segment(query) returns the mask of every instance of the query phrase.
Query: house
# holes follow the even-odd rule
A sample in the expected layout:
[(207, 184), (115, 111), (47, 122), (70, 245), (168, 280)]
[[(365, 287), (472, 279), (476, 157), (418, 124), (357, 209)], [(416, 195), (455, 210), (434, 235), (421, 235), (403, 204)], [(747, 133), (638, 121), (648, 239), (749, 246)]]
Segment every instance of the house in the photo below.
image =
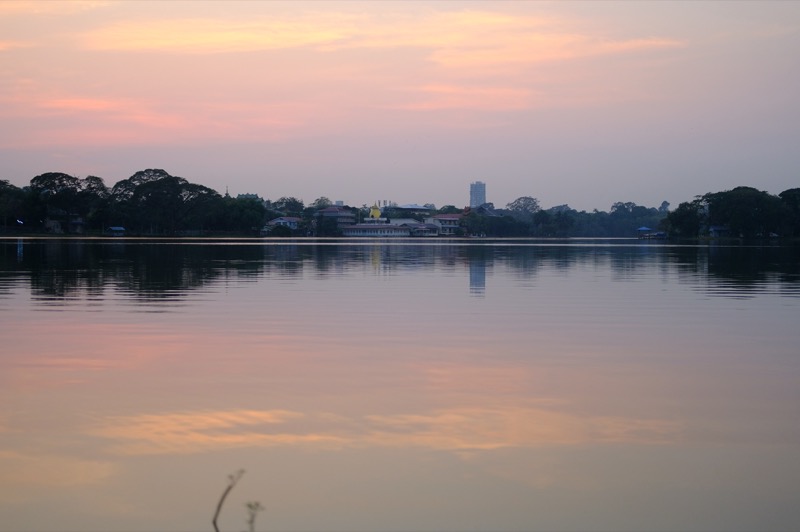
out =
[(462, 214), (439, 214), (425, 219), (425, 223), (434, 225), (438, 227), (438, 234), (442, 236), (453, 236), (457, 234), (459, 229), (462, 216)]
[(287, 227), (292, 230), (296, 230), (301, 222), (301, 218), (297, 217), (291, 217), (287, 216), (285, 217), (281, 217), (268, 221), (266, 229), (270, 229), (277, 226), (283, 226)]
[(411, 236), (411, 229), (407, 226), (403, 226), (381, 223), (366, 223), (362, 224), (354, 224), (340, 228), (344, 237), (375, 237), (379, 238), (392, 237), (406, 237)]
[(297, 217), (284, 216), (270, 220), (260, 231), (261, 236), (265, 236), (270, 235), (275, 228), (280, 227), (285, 227), (292, 231), (297, 230), (301, 221), (301, 218)]
[(335, 220), (337, 227), (341, 229), (344, 226), (355, 224), (356, 218), (355, 214), (349, 209), (338, 206), (331, 206), (317, 211), (317, 215), (322, 217), (325, 219), (331, 219)]
[(410, 224), (416, 224), (421, 223), (417, 220), (412, 218), (392, 218), (388, 219), (383, 219), (383, 223), (388, 223), (392, 225), (396, 225), (398, 226)]
[(430, 236), (439, 236), (439, 228), (436, 224), (432, 224), (416, 222), (409, 222), (401, 224), (402, 227), (408, 227), (410, 231), (411, 236), (419, 236), (423, 237)]
[(126, 230), (124, 227), (120, 226), (111, 226), (106, 229), (106, 233), (111, 236), (116, 237), (118, 237), (125, 236)]

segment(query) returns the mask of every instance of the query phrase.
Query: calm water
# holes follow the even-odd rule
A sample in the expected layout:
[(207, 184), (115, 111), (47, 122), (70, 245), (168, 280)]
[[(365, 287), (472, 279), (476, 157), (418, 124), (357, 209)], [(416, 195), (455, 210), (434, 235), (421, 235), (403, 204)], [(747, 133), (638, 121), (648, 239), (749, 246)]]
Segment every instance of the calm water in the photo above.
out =
[(260, 501), (267, 509), (257, 517), (256, 529), (275, 531), (704, 531), (799, 530), (800, 514), (800, 249), (776, 247), (670, 246), (628, 241), (471, 241), (351, 242), (66, 240), (0, 240), (0, 531), (210, 531), (213, 512), (230, 473), (247, 470), (226, 501), (219, 521), (221, 530), (246, 530), (246, 501)]

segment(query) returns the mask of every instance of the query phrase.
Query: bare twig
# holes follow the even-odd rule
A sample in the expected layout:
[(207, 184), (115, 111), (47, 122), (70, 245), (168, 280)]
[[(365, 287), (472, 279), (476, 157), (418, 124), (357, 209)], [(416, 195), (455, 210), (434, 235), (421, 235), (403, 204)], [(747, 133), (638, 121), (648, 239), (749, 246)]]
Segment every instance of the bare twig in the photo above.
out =
[(212, 522), (215, 532), (220, 532), (217, 524), (217, 520), (222, 508), (224, 502), (226, 498), (230, 492), (245, 472), (242, 468), (235, 473), (228, 477), (229, 481), (228, 485), (222, 494), (219, 500)]
[(265, 508), (260, 502), (256, 501), (247, 502), (246, 505), (249, 515), (247, 522), (249, 527), (249, 532), (255, 532), (255, 520), (258, 512), (265, 510)]

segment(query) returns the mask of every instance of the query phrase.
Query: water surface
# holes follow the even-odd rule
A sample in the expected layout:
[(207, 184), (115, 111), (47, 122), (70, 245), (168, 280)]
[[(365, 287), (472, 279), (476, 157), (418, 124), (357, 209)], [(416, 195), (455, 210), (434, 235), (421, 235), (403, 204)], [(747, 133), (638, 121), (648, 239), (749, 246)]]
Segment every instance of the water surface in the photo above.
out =
[(219, 522), (222, 530), (245, 530), (246, 501), (260, 501), (267, 509), (257, 519), (257, 529), (283, 531), (800, 530), (800, 253), (793, 247), (669, 246), (630, 240), (296, 241), (244, 240), (198, 241), (5, 239), (0, 248), (0, 531), (211, 531), (210, 521), (229, 474), (241, 468), (247, 471), (226, 502)]

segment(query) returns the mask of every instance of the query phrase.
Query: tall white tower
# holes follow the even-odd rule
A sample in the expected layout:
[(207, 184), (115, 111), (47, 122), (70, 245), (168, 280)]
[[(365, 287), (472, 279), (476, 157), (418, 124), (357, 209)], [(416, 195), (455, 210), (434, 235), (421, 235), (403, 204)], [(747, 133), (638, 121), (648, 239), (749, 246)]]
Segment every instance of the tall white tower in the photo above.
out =
[(477, 207), (482, 205), (486, 203), (486, 187), (485, 182), (477, 181), (470, 184), (470, 207)]

